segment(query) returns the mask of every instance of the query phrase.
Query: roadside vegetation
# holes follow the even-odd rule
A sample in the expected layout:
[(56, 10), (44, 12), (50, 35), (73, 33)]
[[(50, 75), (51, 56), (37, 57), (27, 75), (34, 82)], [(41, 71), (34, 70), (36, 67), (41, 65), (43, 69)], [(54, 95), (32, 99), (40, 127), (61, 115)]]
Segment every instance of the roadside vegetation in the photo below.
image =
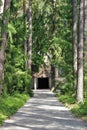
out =
[(69, 82), (65, 83), (66, 82), (62, 83), (59, 83), (57, 86), (57, 88), (55, 92), (58, 99), (60, 101), (65, 104), (66, 108), (67, 106), (75, 116), (80, 118), (86, 121), (87, 121), (87, 92), (85, 89), (84, 97), (84, 101), (81, 103), (82, 102), (78, 103), (77, 104), (76, 99), (75, 88), (71, 87), (70, 88), (70, 83)]
[(10, 116), (17, 112), (18, 109), (25, 104), (25, 102), (31, 97), (27, 94), (14, 94), (13, 96), (9, 96), (7, 95), (3, 97), (0, 97), (0, 127), (2, 125), (5, 119), (10, 118)]

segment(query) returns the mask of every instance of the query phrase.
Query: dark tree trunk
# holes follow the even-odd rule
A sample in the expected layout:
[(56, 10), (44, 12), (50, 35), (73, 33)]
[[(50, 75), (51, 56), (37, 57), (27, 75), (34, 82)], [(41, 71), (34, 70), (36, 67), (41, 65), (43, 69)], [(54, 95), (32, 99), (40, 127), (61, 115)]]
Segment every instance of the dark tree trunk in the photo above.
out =
[[(52, 19), (52, 25), (53, 29), (52, 27), (53, 31), (53, 39), (56, 35), (56, 0), (52, 0), (52, 6), (53, 10)], [(52, 85), (54, 89), (56, 85), (56, 79), (58, 79), (58, 69), (59, 68), (55, 67), (57, 65), (53, 66), (51, 67), (52, 71), (51, 69), (52, 73), (53, 83)], [(55, 60), (55, 55), (54, 58)]]
[[(4, 33), (2, 28), (2, 39), (1, 43), (0, 56), (0, 95), (2, 92), (2, 86), (3, 72), (4, 66), (5, 56), (5, 52), (7, 37), (7, 33), (6, 29)], [(5, 18), (3, 19), (4, 25), (6, 28), (8, 25), (9, 16), (10, 10), (10, 6), (11, 0), (5, 0), (4, 8), (4, 12), (8, 13), (7, 14)]]

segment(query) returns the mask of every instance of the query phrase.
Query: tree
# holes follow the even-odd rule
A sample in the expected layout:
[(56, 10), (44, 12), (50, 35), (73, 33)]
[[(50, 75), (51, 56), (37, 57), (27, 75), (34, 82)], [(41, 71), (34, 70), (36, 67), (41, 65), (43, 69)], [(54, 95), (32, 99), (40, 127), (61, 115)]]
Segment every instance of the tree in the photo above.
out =
[[(26, 32), (27, 28), (26, 26), (27, 22), (27, 15), (26, 17), (27, 13), (26, 4), (26, 0), (23, 0), (23, 9), (24, 21), (24, 30), (25, 34), (24, 41), (24, 51), (25, 57), (26, 59), (27, 53), (27, 48), (28, 50), (27, 45)], [(25, 67), (27, 67), (27, 61), (25, 60)]]
[[(52, 0), (52, 7), (53, 11), (52, 18), (52, 28), (53, 30), (52, 29), (53, 33), (53, 39), (55, 39), (56, 35), (56, 0)], [(56, 83), (56, 79), (58, 79), (58, 69), (57, 65), (51, 65), (52, 76)], [(54, 53), (56, 52), (51, 52), (53, 53), (53, 57), (51, 57), (55, 60), (56, 59), (56, 55)], [(54, 86), (57, 84), (53, 83), (54, 84), (56, 84)]]
[(79, 26), (79, 36), (78, 49), (78, 72), (77, 70), (78, 76), (78, 77), (77, 81), (78, 79), (77, 84), (77, 102), (83, 102), (83, 0), (80, 0), (80, 13)]
[[(7, 94), (12, 95), (16, 92), (19, 93), (30, 93), (31, 89), (30, 90), (31, 84), (31, 76), (27, 67), (25, 67), (25, 62), (24, 45), (24, 39), (27, 39), (28, 37), (28, 26), (25, 31), (24, 29), (25, 27), (24, 22), (23, 5), (23, 0), (19, 0), (19, 1), (12, 0), (11, 3), (10, 14), (8, 28), (8, 33), (6, 49), (5, 53), (6, 55), (4, 69), (4, 73), (3, 90), (3, 94)], [(28, 8), (28, 1), (26, 0), (26, 5)], [(25, 34), (26, 32), (26, 36)]]
[(56, 28), (55, 24), (56, 20), (56, 0), (52, 0), (52, 4), (53, 8), (52, 6), (53, 10), (52, 20), (53, 28), (53, 35), (55, 38), (56, 32)]
[(31, 71), (32, 59), (32, 0), (29, 0), (29, 18), (28, 16), (29, 22), (29, 32), (28, 45), (28, 67)]
[[(11, 0), (5, 0), (4, 9), (4, 13), (5, 15), (3, 21), (4, 27), (7, 29), (3, 31), (3, 27), (2, 30), (2, 38), (1, 43), (0, 56), (0, 95), (2, 92), (2, 86), (3, 72), (4, 67), (5, 55), (6, 42), (7, 38), (7, 30), (9, 18), (10, 8)], [(6, 16), (6, 14), (7, 14), (7, 15)]]
[(86, 88), (86, 84), (87, 72), (87, 0), (84, 0), (84, 85)]
[(76, 89), (77, 75), (77, 0), (73, 0), (72, 3), (73, 1), (73, 72), (75, 81), (75, 85), (74, 83)]

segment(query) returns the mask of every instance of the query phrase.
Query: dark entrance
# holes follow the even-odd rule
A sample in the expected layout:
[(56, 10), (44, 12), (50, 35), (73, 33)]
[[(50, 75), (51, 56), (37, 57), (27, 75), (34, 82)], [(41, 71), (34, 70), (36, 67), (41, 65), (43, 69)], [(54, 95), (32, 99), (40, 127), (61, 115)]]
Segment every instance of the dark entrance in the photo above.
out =
[(36, 88), (41, 89), (49, 89), (49, 78), (38, 78), (38, 87)]

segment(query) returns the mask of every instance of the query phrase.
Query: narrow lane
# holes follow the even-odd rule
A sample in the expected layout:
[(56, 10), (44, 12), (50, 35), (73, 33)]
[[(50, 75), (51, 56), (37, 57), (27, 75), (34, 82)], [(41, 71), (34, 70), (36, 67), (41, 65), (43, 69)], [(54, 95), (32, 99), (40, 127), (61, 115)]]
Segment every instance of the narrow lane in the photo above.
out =
[(87, 124), (79, 119), (75, 118), (67, 108), (61, 103), (57, 100), (53, 93), (48, 90), (38, 90), (33, 93), (35, 93), (33, 98), (32, 98), (20, 109), (19, 110), (16, 114), (11, 117), (11, 119), (6, 120), (2, 128), (1, 126), (0, 130), (87, 130)]

